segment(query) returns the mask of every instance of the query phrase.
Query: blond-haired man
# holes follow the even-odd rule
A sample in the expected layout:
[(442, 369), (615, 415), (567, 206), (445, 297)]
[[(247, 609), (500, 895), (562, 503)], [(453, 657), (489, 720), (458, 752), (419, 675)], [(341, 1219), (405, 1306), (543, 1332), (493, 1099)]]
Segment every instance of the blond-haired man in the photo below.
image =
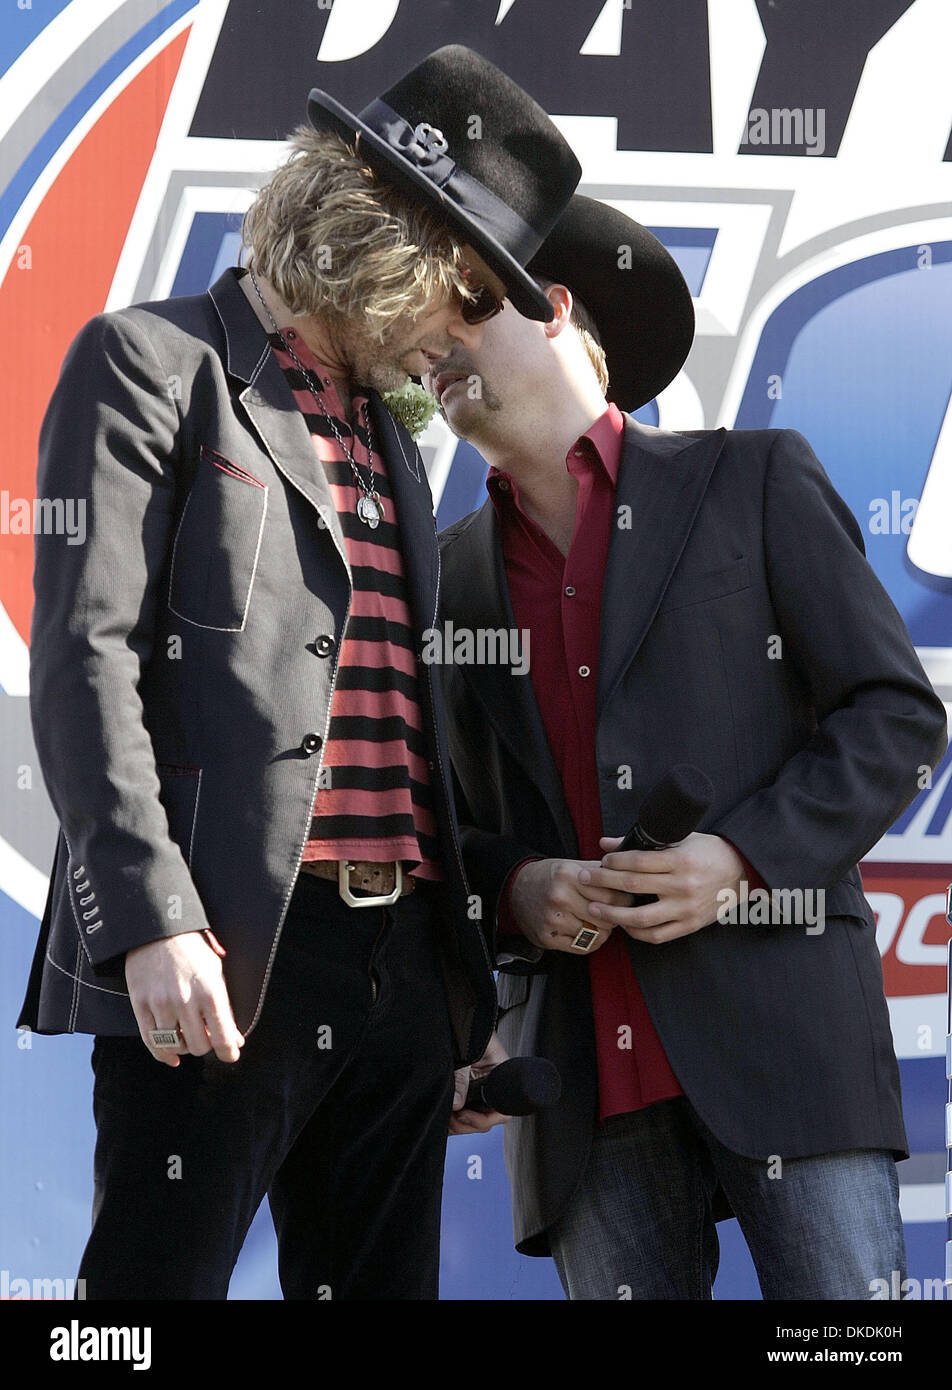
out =
[[(473, 350), (507, 294), (523, 312), (545, 317), (549, 307), (522, 268), (569, 197), (580, 171), (572, 153), (535, 102), (479, 55), (455, 46), (431, 55), (357, 116), (316, 90), (288, 160), (257, 198), (244, 224), (250, 270), (230, 270), (205, 294), (96, 317), (71, 347), (42, 432), (39, 491), (88, 498), (89, 540), (80, 549), (37, 538), (31, 700), (37, 748), (61, 829), (41, 937), (21, 1021), (43, 1032), (94, 1032), (96, 1188), (93, 1228), (80, 1268), (88, 1297), (222, 1299), (251, 1218), (267, 1192), (277, 1230), (282, 1288), (291, 1299), (436, 1297), (441, 1173), (455, 1071), (485, 1052), (494, 1015), (492, 979), (479, 925), (471, 921), (450, 793), (438, 690), (415, 656), (436, 610), (439, 566), (432, 503), (418, 450), (379, 396), (458, 344)], [(484, 140), (465, 140), (469, 113), (482, 113)]]

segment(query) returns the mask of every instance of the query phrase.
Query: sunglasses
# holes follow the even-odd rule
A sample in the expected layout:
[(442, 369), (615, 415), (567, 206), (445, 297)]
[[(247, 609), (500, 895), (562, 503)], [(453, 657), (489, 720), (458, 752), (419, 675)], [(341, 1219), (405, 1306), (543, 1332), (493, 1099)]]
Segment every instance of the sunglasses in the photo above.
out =
[(462, 300), (460, 313), (464, 321), (470, 325), (482, 323), (494, 317), (503, 310), (504, 305), (487, 285), (471, 286), (472, 298)]

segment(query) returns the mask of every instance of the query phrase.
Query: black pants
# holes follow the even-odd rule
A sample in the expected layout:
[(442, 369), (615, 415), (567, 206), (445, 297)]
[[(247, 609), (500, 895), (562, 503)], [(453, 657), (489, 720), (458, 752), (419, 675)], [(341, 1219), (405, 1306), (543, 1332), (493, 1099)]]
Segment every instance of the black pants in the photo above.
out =
[(223, 1299), (249, 1225), (267, 1192), (278, 1239), (280, 1281), (286, 1299), (435, 1299), (438, 1295), (439, 1229), (444, 1154), (453, 1090), (453, 1053), (445, 994), (436, 954), (432, 889), (424, 885), (389, 907), (355, 909), (342, 903), (335, 884), (303, 874), (294, 889), (261, 1015), (235, 1064), (185, 1055), (177, 1069), (156, 1062), (138, 1038), (96, 1037), (92, 1056), (96, 1129), (94, 1225), (79, 1271), (90, 1299)]

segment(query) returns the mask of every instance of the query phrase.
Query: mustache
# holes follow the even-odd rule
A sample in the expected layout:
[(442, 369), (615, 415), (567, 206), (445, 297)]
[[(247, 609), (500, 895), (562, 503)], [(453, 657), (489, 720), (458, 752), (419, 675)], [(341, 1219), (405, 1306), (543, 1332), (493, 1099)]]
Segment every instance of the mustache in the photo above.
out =
[(463, 356), (452, 354), (445, 358), (441, 358), (430, 367), (426, 375), (433, 379), (441, 374), (451, 372), (459, 372), (469, 376), (475, 373), (475, 368), (471, 360)]

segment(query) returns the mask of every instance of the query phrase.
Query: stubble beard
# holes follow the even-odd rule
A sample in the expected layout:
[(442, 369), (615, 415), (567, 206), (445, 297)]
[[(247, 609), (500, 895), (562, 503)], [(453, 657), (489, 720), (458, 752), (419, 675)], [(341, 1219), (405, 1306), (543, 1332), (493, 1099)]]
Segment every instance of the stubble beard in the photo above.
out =
[(396, 340), (382, 343), (367, 332), (362, 324), (350, 322), (341, 331), (341, 340), (344, 345), (352, 382), (370, 387), (381, 394), (401, 389), (408, 381), (410, 375), (400, 360), (413, 351), (413, 344)]

